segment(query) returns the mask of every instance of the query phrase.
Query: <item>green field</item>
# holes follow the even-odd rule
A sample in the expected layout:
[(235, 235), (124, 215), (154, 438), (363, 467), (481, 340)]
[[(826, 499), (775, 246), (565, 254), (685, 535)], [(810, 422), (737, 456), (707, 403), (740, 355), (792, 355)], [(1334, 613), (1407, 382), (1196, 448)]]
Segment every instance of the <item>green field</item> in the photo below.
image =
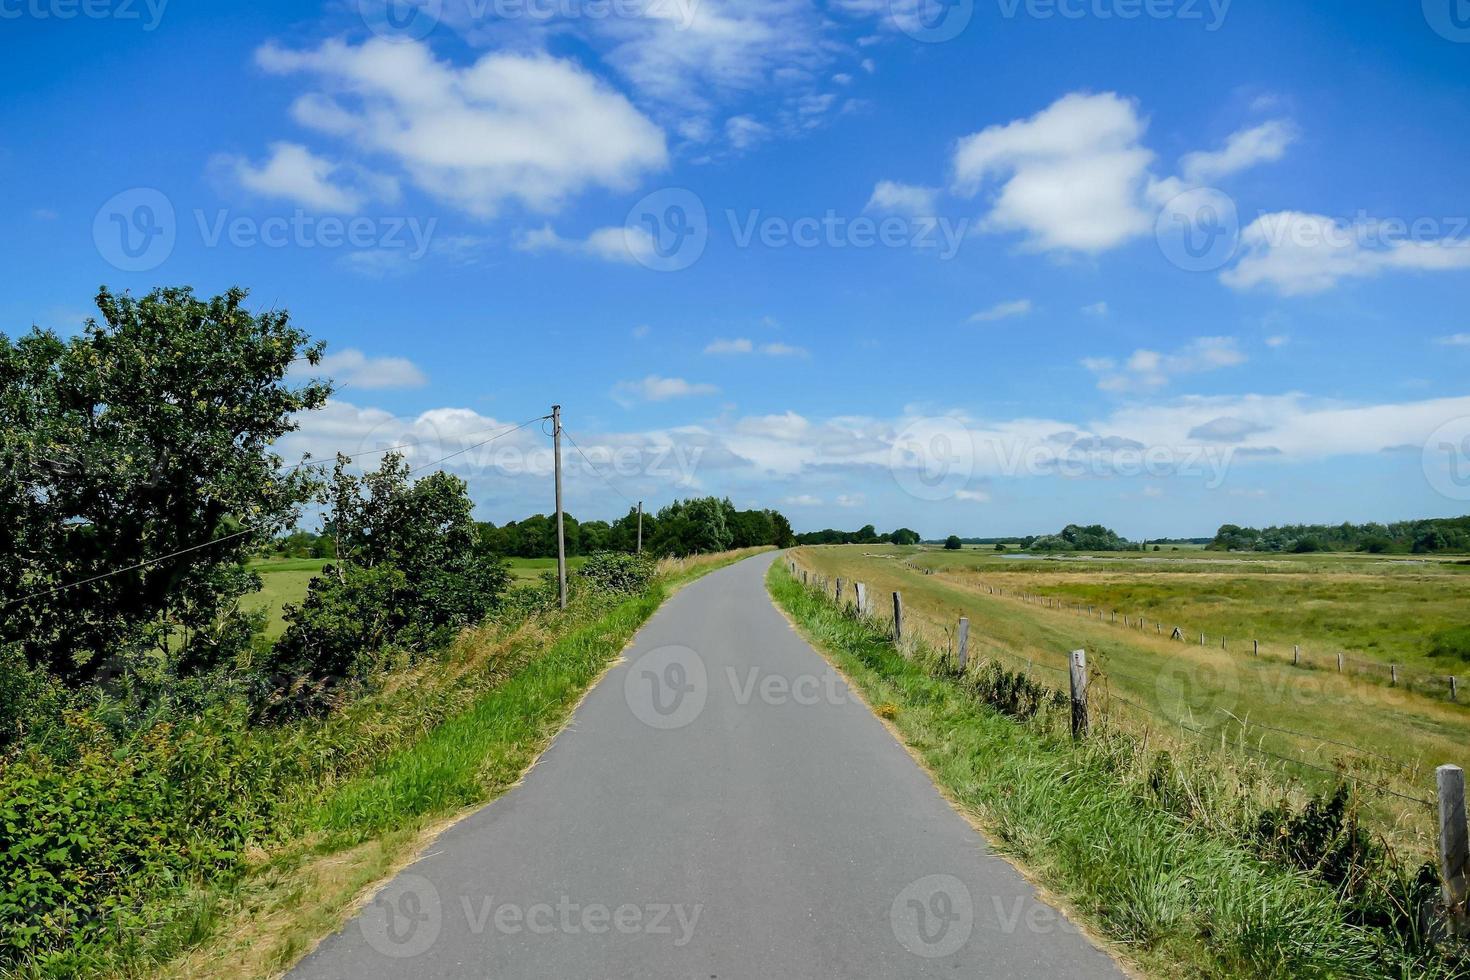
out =
[(1364, 555), (1291, 555), (1211, 552), (1196, 549), (1173, 552), (1166, 546), (1159, 552), (1023, 557), (979, 550), (954, 551), (906, 549), (905, 561), (968, 584), (984, 583), (1106, 609), (1183, 629), (1185, 633), (1241, 643), (1256, 640), (1280, 653), (1299, 645), (1308, 659), (1344, 655), (1431, 674), (1470, 672), (1470, 560)]
[(266, 610), (267, 620), (264, 632), (268, 639), (276, 639), (284, 630), (283, 607), (288, 603), (298, 603), (305, 597), (310, 582), (327, 562), (323, 559), (267, 559), (250, 563), (249, 568), (261, 576), (262, 590), (242, 598), (241, 606), (248, 611)]
[[(284, 630), (283, 607), (289, 603), (298, 603), (305, 597), (310, 582), (328, 561), (324, 559), (265, 559), (250, 563), (249, 567), (260, 575), (263, 583), (261, 591), (242, 598), (241, 606), (248, 611), (266, 610), (268, 617), (264, 633), (268, 639), (276, 639)], [(506, 560), (512, 575), (512, 584), (533, 584), (539, 581), (542, 574), (556, 571), (555, 558), (512, 558)], [(583, 556), (568, 558), (569, 572), (579, 569), (586, 560)]]
[[(1345, 632), (1326, 626), (1343, 619), (1359, 624), (1362, 642), (1356, 655), (1384, 660), (1391, 644), (1399, 661), (1429, 669), (1450, 667), (1426, 655), (1419, 633), (1470, 619), (1468, 568), (1448, 563), (1406, 567), (1358, 556), (1257, 557), (1195, 552), (1164, 562), (1149, 554), (1073, 561), (1006, 559), (992, 553), (883, 546), (831, 546), (799, 548), (798, 561), (822, 576), (866, 583), (876, 614), (891, 617), (891, 592), (902, 593), (908, 627), (944, 650), (961, 615), (970, 619), (972, 656), (995, 658), (1064, 690), (1068, 651), (1085, 648), (1093, 669), (1097, 701), (1122, 725), (1147, 727), (1165, 737), (1220, 743), (1286, 770), (1310, 786), (1329, 782), (1339, 769), (1367, 783), (1423, 800), (1432, 795), (1436, 765), (1470, 765), (1470, 671), (1459, 663), (1461, 703), (1403, 688), (1358, 672), (1336, 673), (1335, 660), (1322, 657)], [(1432, 854), (1432, 810), (1376, 790), (1375, 806), (1385, 825), (1405, 833), (1417, 850)], [(1105, 619), (1022, 599), (1020, 593), (1107, 609)], [(1317, 653), (1319, 666), (1292, 666), (1291, 643)], [(1185, 644), (1167, 638), (1176, 623), (1191, 637)], [(1251, 656), (1249, 639), (1261, 638), (1263, 656)], [(1201, 629), (1211, 638), (1204, 648), (1197, 644)], [(1110, 620), (1114, 607), (1129, 626)], [(1418, 637), (1418, 657), (1407, 655)]]

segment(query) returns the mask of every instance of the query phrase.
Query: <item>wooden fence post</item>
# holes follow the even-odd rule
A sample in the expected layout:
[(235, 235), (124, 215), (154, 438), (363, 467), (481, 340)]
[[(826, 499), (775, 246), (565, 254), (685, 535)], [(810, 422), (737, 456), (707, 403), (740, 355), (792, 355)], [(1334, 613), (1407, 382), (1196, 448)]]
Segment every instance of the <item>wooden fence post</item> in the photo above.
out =
[(1467, 825), (1464, 771), (1455, 765), (1443, 765), (1436, 770), (1439, 811), (1439, 834), (1440, 866), (1445, 904), (1457, 912), (1467, 898), (1467, 863), (1470, 859), (1470, 842), (1467, 838)]
[(1340, 652), (1336, 654), (1337, 664), (1337, 672), (1342, 674), (1344, 663), (1344, 655)]
[(1457, 700), (1457, 683), (1455, 675), (1451, 675), (1449, 678), (1450, 700)]
[(1397, 665), (1390, 664), (1391, 680), (1391, 686), (1397, 686), (1398, 680), (1398, 672)]
[(1253, 655), (1258, 656), (1260, 655), (1260, 647), (1259, 640), (1253, 640)]
[(894, 631), (894, 639), (896, 644), (901, 644), (903, 637), (903, 614), (901, 597), (899, 592), (895, 591), (892, 593), (893, 601)]
[(1075, 740), (1087, 736), (1090, 727), (1089, 723), (1087, 697), (1087, 672), (1085, 650), (1072, 651), (1070, 659), (1071, 721), (1072, 733)]
[(959, 669), (963, 671), (966, 667), (968, 659), (968, 649), (969, 619), (963, 617), (959, 620), (958, 629), (957, 660)]
[(1293, 650), (1293, 666), (1299, 666), (1300, 662), (1300, 645), (1294, 645)]
[(866, 614), (866, 589), (865, 584), (858, 581), (855, 585), (855, 596), (858, 616), (862, 616)]
[(843, 581), (841, 577), (836, 577), (835, 600), (840, 606), (842, 600), (843, 586)]

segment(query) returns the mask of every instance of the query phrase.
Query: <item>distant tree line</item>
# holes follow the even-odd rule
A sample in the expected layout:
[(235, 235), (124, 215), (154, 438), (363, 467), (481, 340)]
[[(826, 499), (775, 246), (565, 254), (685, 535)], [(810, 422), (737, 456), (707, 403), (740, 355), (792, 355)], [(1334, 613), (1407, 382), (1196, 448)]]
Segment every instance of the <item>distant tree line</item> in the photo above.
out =
[(1397, 553), (1421, 554), (1470, 551), (1470, 517), (1429, 519), (1384, 524), (1380, 523), (1327, 525), (1284, 525), (1258, 529), (1229, 524), (1223, 525), (1208, 546), (1211, 550), (1292, 553), (1334, 552)]
[[(656, 512), (643, 515), (643, 546), (648, 554), (680, 556), (758, 546), (788, 547), (796, 541), (787, 517), (772, 509), (737, 510), (729, 499), (707, 497), (676, 501)], [(488, 522), (478, 524), (480, 544), (486, 551), (508, 557), (535, 558), (556, 557), (557, 551), (555, 515), (538, 514), (499, 526)], [(606, 551), (633, 553), (638, 543), (638, 514), (634, 507), (627, 514), (610, 523), (600, 520), (580, 521), (567, 512), (562, 516), (567, 555), (576, 556)]]
[(855, 531), (844, 531), (828, 529), (796, 535), (795, 542), (804, 545), (839, 544), (878, 544), (915, 545), (920, 543), (921, 537), (917, 532), (905, 527), (901, 527), (889, 533), (879, 534), (871, 523)]

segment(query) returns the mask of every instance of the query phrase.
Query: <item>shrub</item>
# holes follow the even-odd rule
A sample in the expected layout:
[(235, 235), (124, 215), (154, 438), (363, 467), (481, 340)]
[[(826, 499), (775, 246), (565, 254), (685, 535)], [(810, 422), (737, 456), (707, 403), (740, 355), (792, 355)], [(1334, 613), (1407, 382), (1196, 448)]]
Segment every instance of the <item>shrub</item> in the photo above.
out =
[(1470, 662), (1470, 626), (1458, 626), (1442, 630), (1434, 635), (1429, 653), (1429, 657), (1454, 659), (1464, 662)]
[(597, 590), (633, 594), (643, 591), (653, 579), (656, 569), (654, 562), (648, 557), (636, 555), (610, 552), (602, 552), (588, 556), (579, 574), (581, 579)]

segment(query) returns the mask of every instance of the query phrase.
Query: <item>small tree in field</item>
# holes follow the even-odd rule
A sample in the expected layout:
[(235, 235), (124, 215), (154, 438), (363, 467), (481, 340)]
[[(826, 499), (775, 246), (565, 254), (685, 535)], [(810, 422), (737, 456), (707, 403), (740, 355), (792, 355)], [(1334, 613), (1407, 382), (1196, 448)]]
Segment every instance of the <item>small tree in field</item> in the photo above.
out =
[(961, 550), (963, 546), (961, 539), (956, 535), (950, 535), (946, 540), (944, 546), (946, 550)]

